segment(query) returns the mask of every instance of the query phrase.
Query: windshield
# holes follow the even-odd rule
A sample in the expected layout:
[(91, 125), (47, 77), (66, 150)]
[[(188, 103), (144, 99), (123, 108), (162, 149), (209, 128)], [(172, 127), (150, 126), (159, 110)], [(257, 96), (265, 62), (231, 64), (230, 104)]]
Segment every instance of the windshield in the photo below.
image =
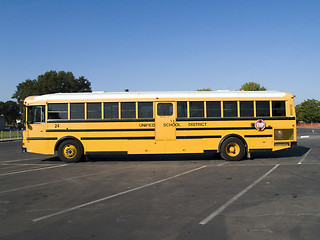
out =
[(28, 124), (39, 123), (44, 123), (45, 121), (45, 106), (28, 106), (27, 109), (27, 122)]

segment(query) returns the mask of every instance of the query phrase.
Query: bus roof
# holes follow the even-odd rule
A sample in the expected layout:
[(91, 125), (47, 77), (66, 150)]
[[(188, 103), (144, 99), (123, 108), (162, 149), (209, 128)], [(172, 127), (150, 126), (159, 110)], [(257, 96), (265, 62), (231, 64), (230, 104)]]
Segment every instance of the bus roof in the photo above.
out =
[(93, 92), (71, 93), (58, 93), (27, 97), (25, 100), (25, 104), (29, 104), (33, 102), (42, 101), (80, 101), (80, 100), (84, 101), (88, 100), (90, 101), (94, 100), (123, 99), (179, 99), (184, 98), (188, 99), (199, 98), (222, 98), (220, 99), (229, 98), (282, 98), (288, 95), (292, 97), (294, 96), (290, 94), (282, 91), (235, 91), (222, 90), (218, 91), (185, 91), (151, 92)]

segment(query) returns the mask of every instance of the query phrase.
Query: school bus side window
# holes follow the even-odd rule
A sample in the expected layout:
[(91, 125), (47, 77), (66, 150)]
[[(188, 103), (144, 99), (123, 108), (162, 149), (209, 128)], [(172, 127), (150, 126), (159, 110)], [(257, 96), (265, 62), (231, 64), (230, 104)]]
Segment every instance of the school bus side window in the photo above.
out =
[(240, 101), (240, 117), (253, 117), (254, 115), (254, 106), (253, 101)]
[(49, 120), (56, 119), (68, 119), (68, 104), (66, 103), (60, 103), (54, 104), (48, 104), (48, 118)]
[(70, 106), (70, 119), (83, 119), (85, 118), (84, 111), (84, 103), (71, 103)]
[(202, 101), (190, 101), (189, 104), (190, 111), (190, 115), (191, 119), (193, 117), (204, 117), (204, 102)]
[(272, 101), (272, 116), (286, 116), (286, 114), (285, 101)]
[(136, 103), (134, 102), (122, 102), (121, 105), (121, 118), (125, 119), (130, 118), (136, 118)]
[(153, 118), (153, 102), (139, 102), (138, 105), (138, 118)]
[(237, 115), (237, 102), (235, 101), (224, 101), (223, 104), (223, 111), (224, 117), (237, 117), (238, 113)]
[(101, 119), (101, 103), (87, 103), (87, 119)]
[(173, 104), (171, 103), (158, 103), (157, 108), (157, 115), (160, 116), (172, 116), (173, 114)]
[(177, 104), (177, 117), (179, 117), (186, 118), (187, 116), (187, 102), (185, 101), (178, 101)]
[(270, 117), (270, 102), (268, 101), (256, 101), (256, 116), (259, 117)]
[(118, 102), (105, 102), (104, 105), (104, 119), (118, 119), (119, 117), (119, 106)]
[(221, 102), (219, 101), (207, 101), (206, 104), (207, 113), (207, 117), (221, 117)]

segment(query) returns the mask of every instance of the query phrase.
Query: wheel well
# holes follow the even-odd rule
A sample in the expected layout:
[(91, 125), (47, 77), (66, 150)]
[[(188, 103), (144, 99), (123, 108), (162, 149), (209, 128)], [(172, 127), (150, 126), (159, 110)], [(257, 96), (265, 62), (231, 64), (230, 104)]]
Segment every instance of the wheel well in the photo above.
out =
[(235, 137), (241, 140), (243, 143), (245, 147), (246, 152), (248, 152), (248, 147), (247, 143), (243, 137), (239, 135), (235, 134), (231, 134), (224, 136), (220, 142), (218, 148), (218, 153), (222, 152), (221, 151), (221, 147), (223, 142), (227, 139), (231, 137)]
[(83, 149), (84, 149), (82, 144), (81, 141), (80, 141), (76, 138), (72, 136), (67, 136), (60, 138), (56, 143), (54, 148), (54, 152), (57, 152), (60, 145), (63, 141), (68, 140), (73, 140), (78, 142), (82, 148)]

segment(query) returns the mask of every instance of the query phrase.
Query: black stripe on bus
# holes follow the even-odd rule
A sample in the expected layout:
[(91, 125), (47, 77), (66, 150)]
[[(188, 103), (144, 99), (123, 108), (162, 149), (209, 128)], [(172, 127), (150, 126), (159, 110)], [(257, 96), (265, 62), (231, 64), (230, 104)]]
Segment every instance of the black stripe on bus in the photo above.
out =
[[(254, 127), (228, 127), (212, 128), (204, 128), (198, 127), (200, 128), (179, 128), (175, 129), (178, 131), (193, 130), (208, 130), (206, 131), (211, 130), (256, 130), (256, 128)], [(272, 129), (272, 127), (267, 127), (264, 129)]]
[(81, 140), (155, 140), (155, 137), (82, 137)]
[(139, 129), (47, 129), (46, 132), (122, 132), (131, 131), (129, 132), (136, 131), (155, 131), (155, 129), (154, 128), (150, 129), (146, 128), (143, 128)]
[(181, 118), (176, 118), (176, 121), (239, 121), (256, 120), (260, 119), (267, 120), (294, 120), (297, 118), (293, 117), (233, 117), (227, 118), (229, 117), (221, 118), (183, 118), (179, 117)]
[(269, 137), (273, 137), (273, 135), (244, 135), (244, 137), (251, 138), (260, 138)]
[(211, 138), (220, 138), (223, 136), (219, 135), (213, 135), (209, 136), (176, 136), (176, 139), (196, 139)]
[(48, 119), (47, 122), (50, 123), (81, 123), (86, 122), (84, 123), (91, 122), (89, 123), (94, 122), (155, 122), (155, 119), (153, 118), (151, 119), (70, 119), (72, 120), (64, 119)]
[(28, 140), (57, 140), (57, 137), (30, 137), (28, 138), (26, 139)]

